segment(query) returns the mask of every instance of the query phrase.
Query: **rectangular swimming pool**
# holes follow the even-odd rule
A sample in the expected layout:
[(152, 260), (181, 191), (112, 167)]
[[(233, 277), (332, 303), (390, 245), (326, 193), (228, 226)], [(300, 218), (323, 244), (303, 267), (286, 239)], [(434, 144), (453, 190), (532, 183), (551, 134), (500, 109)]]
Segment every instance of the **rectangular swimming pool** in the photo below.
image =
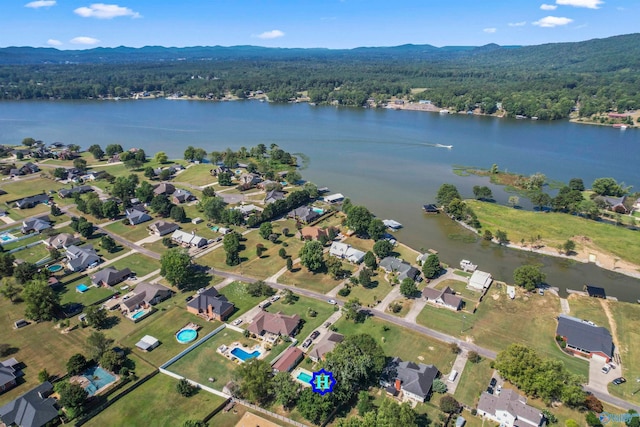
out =
[(310, 383), (312, 379), (312, 376), (307, 373), (303, 371), (300, 371), (296, 378), (301, 381), (306, 383)]
[(233, 355), (244, 362), (245, 361), (253, 358), (257, 358), (261, 353), (260, 351), (256, 350), (251, 353), (248, 353), (242, 349), (238, 347), (235, 348), (231, 350), (231, 354)]
[(320, 208), (313, 207), (312, 210), (314, 212), (319, 214), (323, 214), (324, 212), (324, 210)]
[(115, 377), (103, 369), (99, 367), (94, 367), (85, 371), (82, 375), (85, 378), (89, 381), (89, 385), (85, 389), (89, 396), (93, 396), (98, 390), (115, 381), (116, 379)]
[(146, 314), (144, 310), (140, 310), (142, 311), (139, 311), (133, 315), (132, 316), (131, 318), (135, 320), (136, 320), (145, 315)]
[(80, 284), (76, 286), (76, 291), (82, 293), (86, 292), (89, 288), (89, 287), (84, 284)]

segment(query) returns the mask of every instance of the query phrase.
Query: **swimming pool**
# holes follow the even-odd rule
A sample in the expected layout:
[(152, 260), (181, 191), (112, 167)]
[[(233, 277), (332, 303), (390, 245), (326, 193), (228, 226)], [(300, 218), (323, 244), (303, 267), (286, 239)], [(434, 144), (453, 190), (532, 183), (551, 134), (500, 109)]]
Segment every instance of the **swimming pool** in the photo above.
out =
[(312, 376), (307, 373), (303, 371), (300, 371), (296, 378), (302, 382), (306, 383), (310, 383), (312, 379)]
[(111, 383), (115, 382), (116, 378), (112, 375), (103, 369), (96, 366), (85, 371), (81, 376), (85, 378), (90, 382), (85, 389), (89, 395), (87, 396), (92, 396), (100, 389)]
[(15, 236), (12, 235), (8, 233), (4, 233), (0, 235), (0, 241), (2, 241), (4, 243), (9, 242), (16, 239)]
[(197, 335), (197, 331), (193, 329), (182, 329), (176, 334), (176, 338), (179, 343), (185, 344), (191, 342), (196, 339)]
[(86, 292), (89, 288), (89, 287), (84, 284), (80, 284), (76, 286), (76, 291), (82, 293)]
[(235, 348), (231, 350), (231, 354), (238, 358), (239, 359), (244, 362), (245, 361), (253, 358), (257, 358), (261, 353), (260, 351), (256, 350), (251, 353), (248, 353), (242, 349), (238, 347)]
[(48, 267), (47, 268), (48, 271), (54, 273), (59, 271), (63, 269), (63, 266), (59, 264), (55, 264)]
[(313, 211), (319, 214), (323, 214), (324, 212), (324, 210), (320, 208), (313, 207), (312, 210)]
[(136, 320), (144, 316), (147, 313), (143, 310), (140, 310), (130, 317), (134, 320)]

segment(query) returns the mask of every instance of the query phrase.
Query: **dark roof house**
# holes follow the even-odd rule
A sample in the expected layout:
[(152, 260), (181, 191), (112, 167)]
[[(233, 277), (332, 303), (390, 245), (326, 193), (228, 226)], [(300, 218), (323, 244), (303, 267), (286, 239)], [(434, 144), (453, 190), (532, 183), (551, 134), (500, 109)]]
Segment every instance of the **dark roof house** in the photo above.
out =
[(384, 369), (380, 383), (385, 387), (393, 386), (399, 392), (401, 390), (405, 398), (420, 402), (424, 402), (430, 394), (433, 382), (439, 375), (438, 369), (433, 365), (418, 364), (411, 362), (402, 361), (399, 357), (395, 357), (391, 361)]
[(187, 310), (192, 313), (200, 316), (210, 321), (215, 320), (224, 321), (227, 317), (233, 313), (235, 307), (233, 303), (229, 302), (225, 296), (218, 293), (218, 292), (215, 288), (211, 287), (197, 295), (187, 304)]
[(58, 417), (58, 410), (56, 406), (57, 400), (48, 397), (53, 391), (53, 385), (49, 382), (44, 382), (16, 399), (1, 407), (0, 408), (0, 418), (7, 426), (34, 427), (41, 427)]
[(591, 322), (562, 314), (558, 315), (558, 323), (556, 335), (564, 338), (566, 342), (566, 348), (576, 354), (589, 357), (598, 356), (606, 362), (610, 361), (613, 355), (614, 349), (612, 337), (610, 333), (606, 328), (598, 326)]
[(16, 201), (16, 207), (20, 209), (27, 209), (32, 208), (39, 204), (44, 203), (48, 203), (50, 199), (50, 195), (44, 194), (40, 194), (33, 196), (27, 197), (20, 200)]
[(101, 270), (96, 273), (91, 277), (92, 283), (98, 286), (113, 286), (123, 281), (132, 275), (132, 271), (128, 268), (122, 270), (118, 270), (112, 267), (108, 267), (102, 270)]
[(28, 234), (34, 232), (39, 233), (52, 227), (52, 223), (48, 216), (44, 215), (39, 217), (28, 219), (23, 221), (23, 225), (21, 231), (24, 234)]
[(173, 202), (179, 204), (187, 202), (195, 199), (195, 198), (192, 193), (186, 190), (182, 189), (178, 189), (172, 194), (172, 198)]
[(76, 245), (82, 241), (73, 235), (69, 233), (61, 233), (61, 234), (47, 238), (44, 242), (47, 247), (59, 249), (66, 248), (72, 245)]
[(92, 265), (100, 262), (100, 258), (97, 254), (92, 245), (88, 244), (81, 247), (74, 245), (69, 246), (66, 250), (66, 255), (68, 259), (67, 265), (69, 270), (77, 272), (78, 271), (82, 271)]
[(58, 194), (61, 198), (65, 198), (71, 196), (75, 194), (83, 194), (89, 192), (94, 191), (92, 187), (87, 185), (80, 185), (82, 186), (77, 186), (70, 189), (61, 189), (58, 193)]
[(314, 211), (311, 207), (307, 206), (302, 206), (289, 212), (288, 217), (296, 219), (304, 223), (308, 223), (311, 222), (320, 216), (319, 213)]
[(284, 193), (282, 191), (274, 190), (270, 190), (272, 191), (267, 192), (264, 200), (265, 204), (270, 204), (275, 202), (279, 200), (283, 200), (285, 197), (284, 198)]
[(250, 332), (257, 335), (262, 336), (267, 333), (278, 336), (293, 336), (300, 322), (300, 316), (296, 314), (290, 316), (283, 314), (280, 312), (274, 314), (264, 311), (260, 311), (258, 315), (253, 320), (247, 329)]
[(128, 209), (124, 212), (126, 212), (126, 216), (129, 221), (131, 225), (137, 225), (144, 222), (149, 221), (153, 218), (145, 212), (135, 209)]
[(381, 260), (379, 266), (389, 273), (394, 272), (398, 273), (398, 280), (403, 281), (406, 277), (415, 280), (420, 275), (420, 271), (416, 268), (407, 263), (401, 259), (389, 256)]
[(12, 358), (0, 363), (0, 393), (9, 390), (17, 385), (17, 376), (22, 373), (17, 369), (19, 362)]
[(141, 306), (154, 305), (172, 296), (172, 290), (162, 285), (153, 283), (142, 282), (137, 285), (133, 291), (134, 295), (123, 301), (121, 305), (125, 308), (122, 310), (130, 312)]
[(155, 222), (148, 227), (150, 231), (154, 234), (159, 236), (163, 236), (179, 229), (179, 224), (161, 220)]
[(154, 192), (155, 195), (161, 195), (159, 194), (169, 195), (173, 194), (176, 190), (174, 185), (170, 183), (164, 182), (162, 182), (155, 187)]
[(447, 285), (444, 289), (440, 290), (433, 288), (425, 287), (422, 292), (422, 296), (428, 301), (433, 303), (456, 311), (460, 309), (462, 305), (462, 298), (456, 296), (454, 291), (450, 288)]

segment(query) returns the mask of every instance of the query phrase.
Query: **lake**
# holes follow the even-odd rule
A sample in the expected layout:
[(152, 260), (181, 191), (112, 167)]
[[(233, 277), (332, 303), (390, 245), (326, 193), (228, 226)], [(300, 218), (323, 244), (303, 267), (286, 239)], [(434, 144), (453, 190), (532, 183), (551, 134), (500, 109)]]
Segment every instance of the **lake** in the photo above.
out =
[[(120, 143), (125, 147), (141, 147), (149, 154), (164, 150), (172, 158), (182, 157), (185, 146), (192, 145), (211, 151), (275, 143), (291, 153), (305, 153), (311, 160), (302, 172), (305, 178), (348, 196), (357, 204), (366, 204), (378, 217), (395, 219), (406, 227), (396, 234), (400, 240), (416, 248), (432, 248), (438, 250), (443, 261), (456, 266), (461, 258), (469, 259), (501, 280), (511, 281), (514, 268), (525, 263), (543, 263), (549, 285), (565, 289), (581, 289), (586, 282), (605, 287), (610, 295), (633, 302), (640, 298), (640, 281), (595, 267), (508, 249), (484, 242), (442, 216), (424, 216), (420, 206), (432, 201), (439, 186), (446, 181), (457, 185), (463, 196), (471, 197), (473, 184), (489, 185), (486, 178), (456, 176), (452, 170), (453, 164), (488, 168), (495, 163), (500, 169), (527, 174), (542, 172), (550, 179), (567, 182), (571, 177), (582, 177), (588, 187), (596, 177), (611, 176), (630, 185), (640, 185), (637, 162), (640, 158), (640, 133), (633, 129), (622, 131), (606, 127), (573, 124), (567, 121), (545, 122), (462, 115), (443, 115), (421, 112), (313, 106), (305, 104), (271, 104), (254, 101), (230, 102), (173, 101), (161, 99), (130, 101), (42, 101), (0, 102), (0, 144), (18, 144), (25, 136), (52, 142), (76, 143), (85, 148), (92, 144)], [(498, 202), (505, 203), (509, 195), (500, 187), (490, 185)], [(435, 144), (452, 145), (451, 150)]]

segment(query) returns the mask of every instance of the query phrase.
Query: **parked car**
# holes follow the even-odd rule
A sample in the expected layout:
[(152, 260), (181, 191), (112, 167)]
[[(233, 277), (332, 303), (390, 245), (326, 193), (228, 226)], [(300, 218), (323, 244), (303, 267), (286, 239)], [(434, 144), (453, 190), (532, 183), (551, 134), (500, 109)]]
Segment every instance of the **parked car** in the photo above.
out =
[(328, 322), (325, 322), (323, 326), (326, 328), (329, 328), (331, 326), (331, 322), (327, 321)]
[(335, 305), (338, 303), (333, 299), (329, 299), (328, 302), (330, 304)]
[(302, 348), (306, 349), (307, 348), (311, 345), (312, 341), (311, 339), (308, 339), (304, 341), (302, 345)]
[(233, 327), (234, 326), (236, 326), (240, 325), (243, 321), (242, 317), (237, 319), (232, 322)]
[(271, 304), (271, 302), (270, 301), (265, 301), (261, 303), (257, 306), (262, 309), (269, 307)]
[(320, 332), (316, 330), (317, 331), (312, 332), (310, 336), (311, 339), (314, 340), (320, 335)]
[(193, 298), (193, 296), (189, 296), (185, 298), (185, 301), (188, 302), (192, 300)]
[(501, 390), (502, 390), (502, 386), (500, 385), (499, 384), (496, 388), (496, 394), (500, 394)]
[(601, 371), (602, 373), (607, 374), (608, 374), (611, 368), (612, 367), (608, 364), (606, 364), (602, 367)]
[(490, 386), (493, 387), (495, 387), (497, 385), (497, 381), (496, 378), (491, 378), (490, 382)]
[(280, 296), (279, 295), (275, 295), (270, 298), (271, 303), (272, 302), (275, 302), (279, 300), (280, 298)]
[(486, 391), (487, 391), (488, 394), (492, 394), (493, 396), (494, 392), (494, 389), (492, 387), (488, 387)]
[(203, 287), (204, 288), (201, 288), (197, 290), (197, 294), (201, 294), (202, 293), (207, 289)]
[(612, 381), (612, 384), (619, 385), (626, 382), (626, 379), (623, 377), (618, 377)]

